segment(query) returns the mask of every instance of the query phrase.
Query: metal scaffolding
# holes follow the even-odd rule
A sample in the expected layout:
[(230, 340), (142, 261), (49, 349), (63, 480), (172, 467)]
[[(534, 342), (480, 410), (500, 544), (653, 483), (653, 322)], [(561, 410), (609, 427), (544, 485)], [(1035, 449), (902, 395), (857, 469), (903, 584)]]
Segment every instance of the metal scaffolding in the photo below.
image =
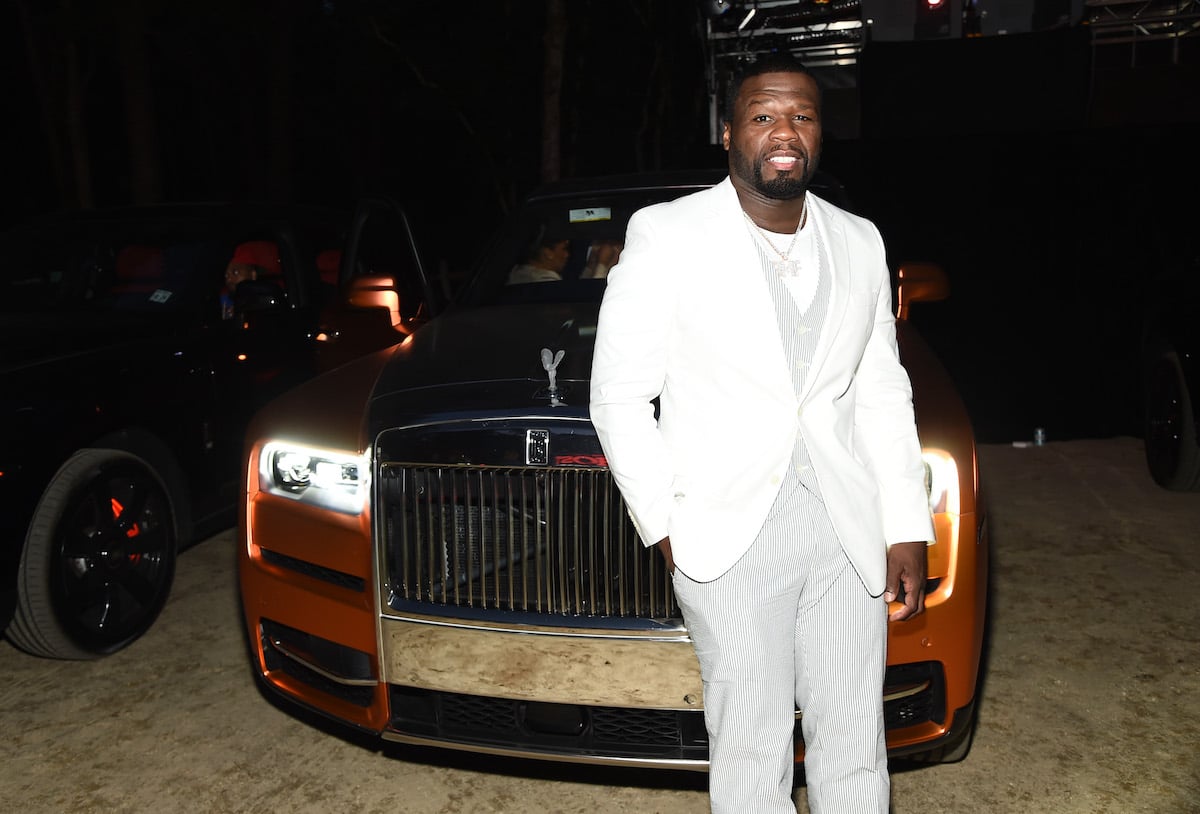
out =
[(1200, 0), (1085, 0), (1085, 21), (1091, 28), (1093, 49), (1121, 46), (1127, 49), (1130, 67), (1134, 67), (1145, 60), (1147, 48), (1154, 48), (1156, 54), (1166, 51), (1171, 64), (1179, 65), (1185, 60), (1184, 39), (1200, 37)]
[(710, 135), (713, 143), (719, 143), (720, 131), (719, 104), (726, 86), (738, 64), (768, 53), (785, 51), (793, 54), (820, 78), (826, 88), (855, 87), (857, 83), (856, 65), (866, 37), (861, 0), (707, 0), (702, 4), (707, 26), (707, 66), (710, 109)]

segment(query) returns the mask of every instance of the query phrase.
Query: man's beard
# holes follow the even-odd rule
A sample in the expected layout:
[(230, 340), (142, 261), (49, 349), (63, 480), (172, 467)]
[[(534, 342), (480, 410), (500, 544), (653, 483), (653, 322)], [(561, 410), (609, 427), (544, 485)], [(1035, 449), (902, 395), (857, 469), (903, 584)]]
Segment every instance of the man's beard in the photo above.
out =
[(752, 185), (756, 191), (768, 198), (779, 200), (793, 200), (805, 194), (809, 177), (809, 165), (807, 156), (802, 157), (796, 168), (789, 172), (778, 174), (773, 180), (767, 181), (763, 176), (761, 163), (754, 165), (743, 151), (731, 145), (730, 150), (731, 166), (733, 171), (738, 177)]

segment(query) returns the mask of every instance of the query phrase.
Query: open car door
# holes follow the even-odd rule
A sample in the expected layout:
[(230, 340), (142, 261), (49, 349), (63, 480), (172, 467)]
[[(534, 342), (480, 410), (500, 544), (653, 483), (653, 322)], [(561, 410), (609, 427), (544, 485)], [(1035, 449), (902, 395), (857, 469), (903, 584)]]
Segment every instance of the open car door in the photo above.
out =
[(409, 220), (397, 202), (382, 198), (367, 198), (358, 203), (338, 268), (338, 293), (321, 316), (318, 342), (317, 365), (320, 370), (327, 370), (372, 351), (398, 343), (441, 310), (444, 303), (423, 265)]

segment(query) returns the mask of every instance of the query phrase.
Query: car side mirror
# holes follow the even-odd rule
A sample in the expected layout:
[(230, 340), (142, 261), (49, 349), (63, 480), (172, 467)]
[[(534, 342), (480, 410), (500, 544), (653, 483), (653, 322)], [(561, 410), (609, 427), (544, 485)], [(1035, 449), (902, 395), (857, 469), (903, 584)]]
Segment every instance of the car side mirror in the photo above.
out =
[(350, 281), (346, 296), (346, 303), (352, 306), (362, 308), (382, 309), (387, 311), (392, 327), (399, 327), (403, 321), (400, 308), (400, 297), (395, 288), (395, 279), (389, 275), (376, 275), (368, 274), (355, 277)]
[(898, 272), (897, 309), (896, 314), (898, 320), (908, 320), (910, 306), (916, 302), (930, 302), (943, 300), (949, 297), (949, 283), (945, 273), (939, 264), (928, 262), (908, 262), (900, 265)]

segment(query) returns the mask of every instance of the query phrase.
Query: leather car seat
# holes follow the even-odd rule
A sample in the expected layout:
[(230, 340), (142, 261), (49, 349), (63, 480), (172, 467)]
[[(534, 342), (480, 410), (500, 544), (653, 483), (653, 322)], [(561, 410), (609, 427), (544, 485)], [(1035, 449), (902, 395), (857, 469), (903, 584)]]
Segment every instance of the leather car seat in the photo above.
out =
[(277, 286), (281, 292), (286, 292), (287, 287), (283, 272), (278, 246), (274, 241), (264, 240), (254, 240), (241, 243), (236, 247), (232, 260), (236, 262), (251, 264), (257, 267), (258, 271), (257, 280), (270, 282)]
[(122, 247), (116, 257), (114, 271), (114, 283), (112, 289), (113, 295), (151, 293), (160, 287), (163, 281), (164, 267), (162, 250), (156, 247), (136, 244)]

